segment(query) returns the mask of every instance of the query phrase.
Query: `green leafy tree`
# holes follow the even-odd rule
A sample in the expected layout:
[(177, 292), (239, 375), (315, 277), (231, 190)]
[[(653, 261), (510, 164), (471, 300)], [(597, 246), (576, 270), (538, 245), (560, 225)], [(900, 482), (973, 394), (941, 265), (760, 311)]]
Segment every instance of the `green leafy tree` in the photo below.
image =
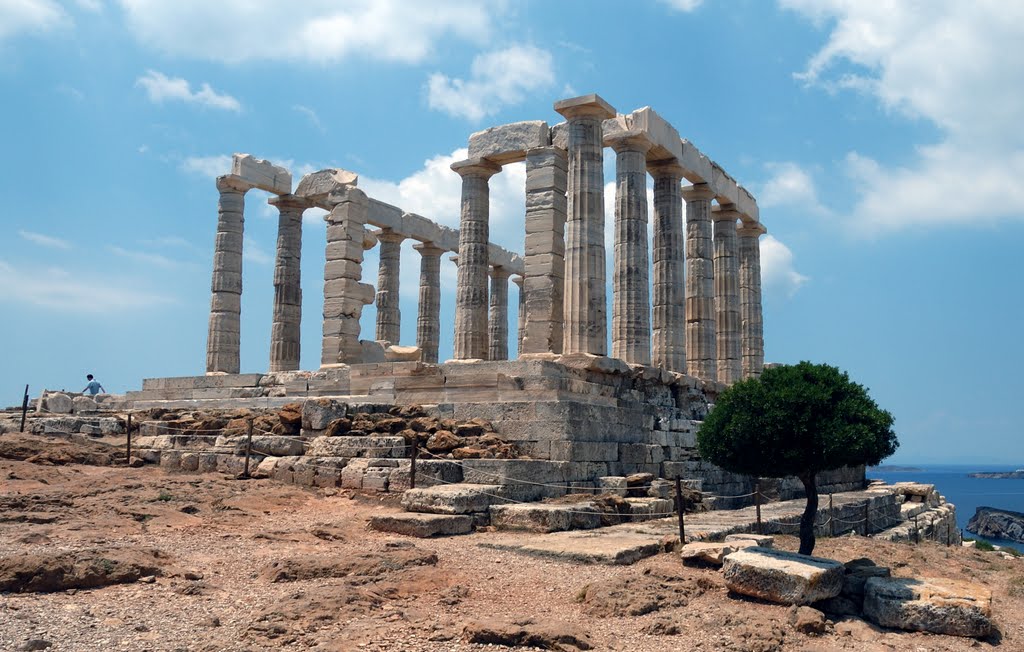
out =
[(803, 362), (765, 369), (760, 377), (737, 382), (723, 392), (698, 432), (698, 448), (703, 458), (731, 472), (760, 477), (797, 476), (806, 489), (807, 505), (800, 522), (800, 554), (811, 554), (815, 545), (814, 522), (819, 500), (815, 474), (849, 465), (876, 465), (895, 451), (898, 446), (891, 414), (877, 406), (864, 387), (850, 380), (847, 374), (830, 365)]

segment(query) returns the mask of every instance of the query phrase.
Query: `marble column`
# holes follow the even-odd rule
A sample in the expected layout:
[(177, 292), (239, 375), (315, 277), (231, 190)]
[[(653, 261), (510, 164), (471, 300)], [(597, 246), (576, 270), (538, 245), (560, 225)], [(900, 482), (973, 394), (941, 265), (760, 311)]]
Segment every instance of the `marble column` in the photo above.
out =
[(561, 353), (563, 341), (563, 309), (565, 240), (564, 235), (567, 206), (567, 153), (557, 147), (538, 147), (526, 151), (526, 201), (524, 265), (526, 279), (520, 278), (521, 301), (525, 311), (519, 353)]
[(208, 333), (206, 368), (206, 374), (237, 374), (240, 370), (240, 315), (242, 284), (242, 258), (244, 211), (244, 194), (252, 187), (240, 179), (231, 175), (217, 177), (216, 184), (219, 193), (218, 218), (211, 288), (211, 304)]
[(488, 326), (488, 360), (508, 360), (508, 282), (511, 272), (500, 266), (491, 267), (490, 277), (491, 281), (489, 302), (490, 306)]
[(310, 205), (304, 200), (289, 194), (270, 198), (269, 203), (279, 209), (278, 233), (274, 274), (274, 297), (269, 372), (300, 370), (301, 311), (302, 307), (301, 271), (302, 214)]
[(438, 363), (440, 320), (440, 257), (444, 250), (429, 243), (422, 243), (412, 247), (420, 253), (420, 277), (417, 328), (417, 345), (422, 353), (422, 362)]
[(458, 359), (486, 359), (488, 350), (489, 190), (488, 181), (491, 176), (500, 170), (500, 166), (483, 159), (472, 159), (452, 164), (451, 168), (462, 177), (462, 194), (458, 254), (459, 258), (456, 291), (454, 348), (453, 358)]
[(376, 234), (380, 243), (379, 248), (379, 260), (378, 281), (376, 297), (376, 340), (396, 345), (400, 344), (401, 317), (400, 312), (400, 264), (401, 244), (406, 237), (385, 228)]
[(611, 144), (616, 153), (616, 188), (614, 218), (614, 256), (612, 314), (612, 356), (631, 364), (651, 365), (651, 341), (648, 236), (648, 215), (646, 185), (646, 155), (653, 144), (646, 136), (640, 133), (615, 138)]
[(517, 340), (517, 359), (524, 351), (524, 341), (526, 336), (527, 310), (526, 297), (524, 287), (524, 276), (517, 276), (513, 277), (513, 281), (518, 287), (518, 317)]
[(354, 187), (346, 187), (343, 192), (330, 195), (337, 202), (325, 218), (328, 223), (324, 280), (323, 330), (321, 368), (362, 362), (362, 349), (359, 339), (362, 308), (374, 301), (374, 287), (360, 282), (364, 252), (376, 245), (377, 240), (365, 227), (369, 200), (362, 191)]
[(567, 177), (567, 213), (565, 229), (565, 270), (563, 354), (584, 353), (604, 356), (607, 352), (607, 313), (604, 232), (603, 120), (615, 116), (615, 110), (596, 94), (558, 101), (553, 108), (567, 119), (568, 172)]
[(651, 166), (650, 170), (654, 180), (653, 268), (652, 331), (652, 365), (672, 372), (687, 373), (686, 337), (685, 244), (683, 225), (681, 182), (683, 170), (677, 163), (671, 162)]
[(763, 369), (764, 357), (762, 302), (759, 237), (767, 232), (766, 228), (759, 223), (745, 223), (737, 231), (739, 239), (739, 271), (742, 373), (743, 378), (759, 377)]
[(716, 334), (718, 381), (729, 385), (741, 379), (740, 301), (739, 292), (739, 268), (737, 222), (740, 216), (732, 204), (717, 207), (711, 212), (714, 225), (714, 281), (717, 336)]
[(713, 251), (713, 227), (711, 219), (711, 204), (714, 194), (706, 184), (696, 184), (682, 189), (682, 194), (686, 202), (686, 303), (685, 307), (686, 329), (687, 375), (714, 381), (718, 379), (717, 362)]

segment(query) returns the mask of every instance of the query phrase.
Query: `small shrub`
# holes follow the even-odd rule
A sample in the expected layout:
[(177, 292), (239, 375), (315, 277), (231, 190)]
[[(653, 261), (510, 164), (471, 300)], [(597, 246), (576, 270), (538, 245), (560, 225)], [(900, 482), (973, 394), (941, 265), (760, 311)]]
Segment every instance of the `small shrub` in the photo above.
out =
[(170, 493), (165, 490), (161, 490), (156, 499), (158, 501), (166, 502), (170, 501), (174, 498)]
[(980, 539), (975, 539), (975, 549), (990, 552), (995, 550), (995, 546), (987, 541)]
[(1024, 597), (1024, 576), (1018, 576), (1011, 579), (1008, 584), (1008, 594), (1012, 597)]

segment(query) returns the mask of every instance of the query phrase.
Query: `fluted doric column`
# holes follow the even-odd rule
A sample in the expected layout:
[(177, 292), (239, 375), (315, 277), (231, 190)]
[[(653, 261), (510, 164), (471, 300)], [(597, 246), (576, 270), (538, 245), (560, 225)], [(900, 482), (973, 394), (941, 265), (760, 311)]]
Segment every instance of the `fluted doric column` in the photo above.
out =
[(565, 151), (555, 147), (538, 147), (526, 151), (526, 186), (525, 249), (524, 253), (525, 279), (519, 281), (521, 289), (521, 305), (525, 305), (525, 319), (519, 353), (561, 353), (563, 341), (563, 309), (565, 240), (564, 234), (567, 206), (566, 190), (567, 180), (567, 156)]
[(298, 370), (300, 366), (301, 317), (302, 303), (301, 276), (302, 214), (310, 203), (293, 195), (283, 195), (271, 198), (268, 202), (279, 209), (279, 219), (274, 276), (274, 297), (269, 370), (273, 372)]
[(500, 170), (500, 166), (483, 159), (471, 159), (452, 164), (451, 168), (462, 177), (462, 191), (456, 295), (454, 347), (453, 358), (458, 359), (486, 359), (488, 350), (489, 187), (487, 182), (491, 176)]
[(517, 340), (517, 357), (522, 355), (526, 333), (527, 315), (526, 298), (524, 288), (524, 277), (516, 275), (512, 280), (518, 287), (518, 317)]
[(242, 258), (244, 211), (244, 194), (252, 187), (232, 175), (217, 177), (216, 183), (219, 193), (218, 218), (211, 288), (211, 303), (208, 334), (206, 365), (206, 374), (237, 374), (240, 370), (240, 316), (242, 285)]
[(653, 143), (642, 133), (627, 133), (613, 140), (611, 145), (616, 153), (616, 188), (614, 218), (614, 252), (612, 330), (612, 356), (628, 363), (649, 365), (651, 361), (651, 343), (648, 236), (648, 216), (646, 186), (646, 155)]
[(440, 257), (444, 250), (429, 243), (422, 243), (412, 247), (420, 253), (420, 276), (417, 330), (417, 345), (422, 353), (421, 361), (434, 363), (438, 362), (438, 357), (440, 322)]
[(766, 228), (759, 223), (745, 223), (737, 231), (739, 239), (739, 269), (742, 371), (742, 378), (760, 377), (764, 364), (764, 350), (759, 237), (767, 232)]
[(508, 360), (508, 281), (511, 272), (500, 266), (491, 267), (490, 277), (491, 281), (489, 302), (490, 306), (488, 328), (488, 360)]
[(567, 119), (568, 176), (567, 181), (568, 204), (565, 231), (565, 272), (563, 353), (586, 353), (603, 356), (607, 353), (606, 282), (604, 236), (603, 159), (603, 120), (615, 116), (615, 110), (596, 94), (558, 101), (553, 108)]
[(732, 204), (717, 207), (711, 212), (714, 223), (714, 275), (716, 322), (717, 333), (716, 340), (718, 363), (718, 380), (728, 385), (741, 379), (740, 303), (739, 290), (739, 265), (737, 231), (737, 221), (740, 215)]
[(379, 264), (376, 300), (377, 313), (376, 318), (376, 340), (386, 341), (394, 345), (400, 345), (401, 316), (400, 311), (400, 262), (401, 244), (406, 237), (388, 229), (384, 229), (376, 234), (380, 243), (379, 250)]
[(365, 227), (369, 200), (362, 191), (354, 187), (348, 187), (341, 193), (331, 195), (337, 202), (325, 218), (327, 222), (327, 241), (325, 254), (323, 328), (321, 368), (362, 362), (362, 349), (359, 339), (362, 308), (374, 301), (374, 287), (361, 282), (363, 253), (377, 244), (377, 240)]
[(653, 269), (652, 330), (652, 365), (673, 372), (683, 373), (687, 372), (686, 331), (685, 252), (681, 189), (682, 169), (678, 164), (671, 162), (651, 166), (650, 170), (654, 180)]
[(713, 228), (711, 218), (711, 204), (714, 194), (706, 184), (696, 184), (682, 189), (682, 194), (686, 202), (686, 334), (687, 374), (706, 380), (718, 380), (717, 361), (713, 250)]

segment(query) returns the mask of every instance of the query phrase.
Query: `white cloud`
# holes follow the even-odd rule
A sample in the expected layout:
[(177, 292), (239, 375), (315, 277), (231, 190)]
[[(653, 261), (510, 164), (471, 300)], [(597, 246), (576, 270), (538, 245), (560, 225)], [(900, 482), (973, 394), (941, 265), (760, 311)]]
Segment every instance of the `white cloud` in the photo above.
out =
[(506, 106), (522, 102), (530, 93), (552, 86), (555, 80), (552, 56), (548, 51), (531, 46), (516, 45), (512, 47), (479, 55), (472, 61), (469, 79), (450, 78), (442, 73), (433, 73), (427, 82), (428, 102), (431, 108), (474, 121), (496, 113)]
[(191, 263), (152, 252), (140, 250), (131, 250), (115, 245), (111, 245), (107, 247), (110, 252), (122, 257), (136, 262), (148, 267), (156, 267), (166, 269), (174, 269), (186, 266), (191, 266)]
[(89, 12), (98, 13), (103, 10), (103, 3), (99, 0), (75, 0), (75, 3), (82, 9)]
[(1024, 38), (1024, 4), (987, 0), (969, 3), (947, 0), (928, 2), (875, 3), (852, 0), (780, 0), (783, 6), (800, 12), (820, 25), (830, 23), (829, 41), (810, 60), (798, 79), (834, 92), (853, 91), (875, 96), (886, 110), (934, 124), (942, 132), (938, 142), (918, 145), (909, 164), (896, 167), (874, 159), (869, 153), (851, 153), (847, 159), (848, 171), (861, 187), (861, 197), (850, 218), (855, 229), (876, 233), (914, 226), (927, 219), (929, 223), (972, 224), (1024, 218), (1024, 193), (1018, 181), (1024, 174), (1024, 95), (1019, 91), (1024, 81), (1024, 57), (1014, 56)]
[(274, 256), (266, 251), (259, 242), (249, 236), (244, 236), (243, 241), (243, 260), (249, 262), (260, 265), (270, 265), (274, 263)]
[(97, 279), (96, 273), (82, 274), (73, 274), (61, 268), (33, 269), (20, 268), (0, 260), (0, 300), (30, 305), (69, 313), (104, 313), (121, 310), (135, 310), (174, 303), (173, 298), (160, 294), (152, 289), (136, 287), (120, 280), (109, 278), (106, 274)]
[(186, 172), (210, 178), (215, 178), (230, 173), (232, 164), (232, 157), (228, 155), (214, 155), (210, 156), (201, 156), (187, 157), (181, 164), (181, 169)]
[(317, 113), (312, 109), (303, 105), (297, 104), (292, 106), (293, 110), (305, 116), (308, 120), (316, 129), (322, 133), (327, 133)]
[(229, 95), (218, 93), (212, 89), (208, 83), (202, 83), (198, 91), (193, 91), (189, 82), (182, 78), (171, 78), (158, 71), (148, 70), (145, 75), (137, 79), (136, 85), (145, 88), (149, 100), (155, 103), (162, 103), (168, 100), (177, 101), (204, 106), (212, 108), (237, 112), (241, 111), (241, 104), (237, 99)]
[(683, 12), (691, 12), (697, 9), (703, 4), (703, 0), (661, 0), (662, 3), (675, 10)]
[(809, 172), (794, 162), (770, 162), (765, 164), (765, 168), (771, 173), (770, 177), (761, 187), (757, 197), (758, 204), (762, 207), (784, 206), (801, 207), (805, 212), (821, 215), (827, 215), (830, 211), (822, 205), (818, 197), (814, 181)]
[(39, 34), (72, 25), (71, 19), (59, 4), (51, 0), (0, 0), (0, 41), (6, 38), (25, 33)]
[(784, 244), (770, 234), (763, 236), (760, 240), (760, 254), (762, 286), (766, 294), (780, 294), (787, 297), (792, 297), (810, 278), (796, 271), (793, 252)]
[(412, 3), (399, 0), (355, 0), (339, 4), (336, 0), (307, 0), (301, 3), (255, 2), (248, 0), (182, 0), (172, 3), (161, 0), (120, 0), (132, 33), (140, 43), (169, 55), (224, 62), (299, 60), (328, 64), (351, 58), (417, 63), (431, 55), (437, 42), (444, 40), (459, 40), (484, 44), (492, 35), (492, 14), (503, 11), (505, 3), (482, 3), (475, 0), (435, 0), (429, 3)]
[(20, 230), (18, 232), (21, 237), (29, 241), (42, 246), (59, 249), (67, 250), (72, 248), (71, 243), (62, 239), (30, 231)]

